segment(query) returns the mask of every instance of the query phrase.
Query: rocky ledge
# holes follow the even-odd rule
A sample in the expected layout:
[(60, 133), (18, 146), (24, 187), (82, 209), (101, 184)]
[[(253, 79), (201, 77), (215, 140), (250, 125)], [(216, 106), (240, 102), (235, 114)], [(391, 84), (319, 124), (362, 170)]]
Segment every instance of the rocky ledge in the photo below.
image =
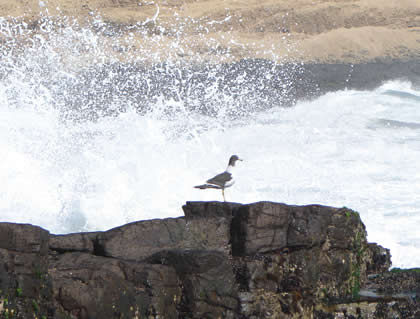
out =
[[(358, 213), (346, 208), (336, 208), (316, 205), (294, 206), (269, 202), (261, 202), (247, 205), (216, 202), (188, 202), (183, 208), (186, 217), (135, 222), (103, 232), (54, 235), (39, 227), (25, 224), (0, 223), (0, 318), (7, 318), (418, 318), (420, 313), (415, 289), (418, 276), (416, 272), (387, 272), (390, 265), (390, 252), (378, 245), (367, 242), (365, 228)], [(401, 274), (404, 282), (399, 292), (394, 284)], [(393, 290), (382, 287), (393, 285)]]

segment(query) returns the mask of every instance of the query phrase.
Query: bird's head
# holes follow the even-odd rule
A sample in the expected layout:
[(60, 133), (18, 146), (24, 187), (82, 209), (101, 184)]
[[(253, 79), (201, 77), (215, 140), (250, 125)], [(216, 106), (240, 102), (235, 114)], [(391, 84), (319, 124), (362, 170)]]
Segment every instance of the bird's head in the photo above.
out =
[(227, 165), (231, 166), (235, 166), (236, 161), (242, 161), (242, 159), (241, 159), (236, 155), (232, 155), (229, 160), (229, 164)]

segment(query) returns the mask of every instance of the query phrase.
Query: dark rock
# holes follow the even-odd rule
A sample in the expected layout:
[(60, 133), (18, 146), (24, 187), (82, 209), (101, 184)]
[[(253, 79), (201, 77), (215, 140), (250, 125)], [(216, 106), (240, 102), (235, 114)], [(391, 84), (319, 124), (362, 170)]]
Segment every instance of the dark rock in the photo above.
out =
[(101, 233), (98, 232), (94, 232), (90, 233), (79, 233), (64, 235), (51, 235), (50, 237), (49, 246), (50, 250), (55, 251), (58, 253), (73, 252), (77, 251), (90, 253), (96, 255), (95, 248), (96, 247), (97, 235)]
[(230, 238), (229, 229), (229, 223), (225, 217), (209, 218), (210, 219), (194, 218), (190, 220), (183, 218), (171, 218), (160, 220), (152, 220), (132, 223), (103, 232), (97, 236), (96, 247), (97, 251), (101, 251), (103, 256), (139, 261), (143, 260), (162, 250), (181, 249), (202, 249), (217, 250), (229, 253), (230, 248), (229, 243)]
[(184, 212), (186, 218), (190, 220), (196, 218), (205, 218), (207, 219), (215, 217), (224, 217), (230, 219), (232, 218), (236, 210), (242, 206), (242, 204), (225, 202), (187, 202), (182, 208)]
[(5, 249), (18, 252), (31, 253), (37, 253), (42, 256), (47, 255), (48, 253), (49, 232), (37, 226), (26, 224), (0, 223), (0, 247)]
[(153, 264), (157, 263), (167, 265), (174, 268), (182, 282), (183, 290), (183, 297), (181, 301), (179, 315), (183, 318), (236, 318), (236, 311), (238, 306), (237, 293), (237, 286), (233, 272), (232, 265), (227, 256), (219, 251), (213, 251), (174, 250), (170, 251), (163, 251), (149, 258), (147, 261)]
[(136, 317), (143, 318), (153, 315), (153, 317), (164, 316), (171, 318), (176, 318), (176, 306), (181, 296), (178, 279), (174, 270), (168, 266), (143, 264), (121, 261), (117, 259), (107, 258), (84, 253), (67, 253), (51, 259), (49, 272), (53, 281), (53, 293), (57, 311), (54, 317), (61, 318), (68, 314), (77, 318), (132, 318)]
[(139, 261), (148, 257), (161, 250), (176, 248), (183, 244), (186, 226), (186, 222), (184, 218), (171, 218), (162, 220), (151, 220), (131, 223), (120, 227), (115, 228), (98, 235), (97, 244), (104, 256)]
[(280, 204), (275, 205), (269, 202), (262, 202), (254, 205), (243, 205), (237, 211), (232, 221), (231, 235), (232, 237), (232, 256), (238, 256), (253, 255), (259, 253), (263, 253), (285, 248), (287, 244), (289, 224), (289, 211), (286, 205)]
[(187, 202), (183, 208), (185, 217), (131, 223), (105, 232), (53, 235), (36, 226), (5, 223), (0, 223), (0, 317), (33, 318), (236, 318), (419, 318), (420, 310), (417, 298), (420, 276), (416, 271), (406, 272), (386, 271), (390, 264), (390, 252), (377, 244), (367, 244), (365, 228), (357, 212), (344, 208), (336, 208), (317, 205), (297, 206), (266, 202), (243, 205), (235, 203), (207, 202)]
[[(232, 223), (232, 256), (250, 256), (253, 260), (246, 260), (246, 264), (237, 267), (247, 274), (249, 281), (246, 289), (260, 288), (262, 281), (265, 285), (270, 282), (275, 291), (293, 291), (305, 294), (335, 298), (357, 293), (366, 278), (366, 267), (364, 263), (367, 247), (365, 226), (360, 222), (359, 214), (347, 209), (340, 209), (315, 205), (303, 206), (294, 206), (266, 202), (244, 205), (237, 211)], [(242, 274), (242, 287), (246, 277)], [(263, 254), (264, 258), (259, 259)]]
[(379, 293), (390, 294), (407, 293), (407, 294), (411, 293), (411, 296), (417, 298), (418, 294), (420, 299), (420, 269), (408, 269), (404, 270), (400, 269), (394, 269), (392, 270), (370, 278), (369, 284), (369, 288)]
[(371, 255), (372, 260), (367, 264), (367, 270), (369, 274), (373, 274), (380, 273), (388, 271), (392, 264), (390, 250), (383, 247), (375, 243), (369, 243), (368, 245)]
[(49, 232), (39, 227), (25, 224), (0, 223), (0, 317), (2, 312), (10, 314), (18, 318), (29, 318), (27, 314), (38, 313), (47, 313), (52, 303), (50, 283), (48, 272), (48, 250)]

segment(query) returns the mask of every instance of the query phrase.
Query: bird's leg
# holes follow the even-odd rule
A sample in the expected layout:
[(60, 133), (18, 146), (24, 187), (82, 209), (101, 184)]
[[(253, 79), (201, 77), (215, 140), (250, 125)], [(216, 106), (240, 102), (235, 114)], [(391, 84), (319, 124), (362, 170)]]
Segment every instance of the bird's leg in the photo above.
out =
[(225, 202), (226, 202), (224, 192), (224, 188), (222, 188), (222, 193), (224, 201)]

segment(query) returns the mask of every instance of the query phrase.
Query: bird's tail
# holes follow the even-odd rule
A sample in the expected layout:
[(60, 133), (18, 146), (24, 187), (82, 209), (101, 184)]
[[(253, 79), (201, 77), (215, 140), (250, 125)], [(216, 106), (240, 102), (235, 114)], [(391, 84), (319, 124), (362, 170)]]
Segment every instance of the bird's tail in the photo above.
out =
[(194, 188), (202, 189), (206, 189), (210, 188), (215, 189), (220, 189), (222, 188), (216, 185), (208, 184), (204, 184), (202, 185), (194, 186)]

